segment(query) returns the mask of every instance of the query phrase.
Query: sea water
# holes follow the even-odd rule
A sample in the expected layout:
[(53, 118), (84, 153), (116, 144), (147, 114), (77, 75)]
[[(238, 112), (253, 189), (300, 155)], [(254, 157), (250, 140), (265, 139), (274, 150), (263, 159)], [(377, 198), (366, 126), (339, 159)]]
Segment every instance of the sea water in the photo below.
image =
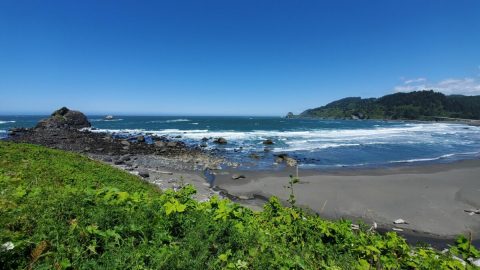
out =
[[(286, 154), (298, 160), (300, 167), (311, 168), (366, 167), (387, 166), (399, 164), (415, 164), (447, 162), (463, 159), (474, 159), (480, 157), (480, 127), (469, 126), (460, 124), (365, 120), (361, 121), (347, 120), (289, 119), (278, 117), (211, 117), (191, 116), (185, 117), (163, 116), (118, 116), (113, 120), (104, 120), (102, 116), (89, 116), (93, 132), (106, 132), (118, 134), (150, 134), (167, 137), (174, 140), (181, 140), (192, 146), (200, 145), (203, 138), (208, 138), (206, 149), (217, 153), (247, 169), (273, 169), (280, 166), (273, 163), (275, 155)], [(6, 137), (8, 128), (15, 127), (32, 127), (45, 116), (0, 116), (0, 137)], [(225, 138), (228, 143), (224, 145), (216, 145), (212, 140), (219, 137)], [(262, 143), (268, 138), (275, 144), (269, 146)]]

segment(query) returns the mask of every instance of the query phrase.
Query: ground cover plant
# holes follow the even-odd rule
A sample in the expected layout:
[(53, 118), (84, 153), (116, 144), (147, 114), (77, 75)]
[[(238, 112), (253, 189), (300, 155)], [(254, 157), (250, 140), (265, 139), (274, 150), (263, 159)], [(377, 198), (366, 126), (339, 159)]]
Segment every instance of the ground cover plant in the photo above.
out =
[(196, 191), (190, 186), (185, 186), (177, 191), (169, 190), (164, 192), (128, 173), (77, 154), (30, 145), (0, 142), (0, 268), (7, 269), (475, 269), (468, 262), (465, 266), (453, 256), (465, 259), (479, 255), (466, 238), (460, 238), (458, 244), (445, 254), (428, 247), (410, 247), (403, 238), (392, 232), (382, 235), (362, 226), (356, 230), (349, 221), (328, 221), (307, 213), (296, 207), (293, 190), (296, 180), (292, 177), (290, 206), (284, 207), (277, 198), (270, 199), (261, 212), (255, 212), (230, 201), (213, 197), (210, 201), (198, 202), (190, 198)]

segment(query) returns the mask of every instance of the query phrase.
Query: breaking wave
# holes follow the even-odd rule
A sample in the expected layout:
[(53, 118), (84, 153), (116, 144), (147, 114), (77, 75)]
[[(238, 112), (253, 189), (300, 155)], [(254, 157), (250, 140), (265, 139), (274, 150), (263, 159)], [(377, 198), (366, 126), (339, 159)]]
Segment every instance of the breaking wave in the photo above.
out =
[(10, 121), (4, 121), (0, 120), (0, 124), (14, 123), (17, 122), (12, 120)]

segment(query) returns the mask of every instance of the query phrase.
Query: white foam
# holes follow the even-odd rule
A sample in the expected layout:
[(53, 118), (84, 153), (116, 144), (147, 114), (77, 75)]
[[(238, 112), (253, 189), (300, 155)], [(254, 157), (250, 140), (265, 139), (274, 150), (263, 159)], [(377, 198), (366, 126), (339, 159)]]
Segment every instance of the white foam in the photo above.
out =
[(14, 123), (17, 122), (12, 120), (10, 121), (4, 121), (0, 120), (0, 124)]
[(113, 122), (122, 121), (125, 119), (118, 119), (114, 118), (116, 119), (94, 119), (88, 120), (91, 122)]
[(463, 155), (468, 156), (466, 155), (471, 156), (480, 154), (480, 152), (465, 152), (461, 153), (453, 153), (445, 154), (440, 156), (428, 158), (409, 159), (405, 160), (391, 161), (388, 163), (406, 163), (423, 162), (439, 160), (448, 158), (456, 156), (461, 156)]
[(146, 122), (148, 123), (171, 123), (184, 122), (188, 122), (192, 120), (188, 119), (171, 119), (169, 120), (156, 120)]
[(468, 127), (463, 125), (439, 123), (428, 124), (418, 123), (409, 123), (390, 126), (377, 127), (361, 129), (322, 129), (287, 131), (271, 130), (256, 130), (244, 132), (236, 130), (213, 131), (206, 129), (197, 129), (193, 130), (175, 129), (150, 130), (140, 129), (101, 129), (93, 130), (93, 132), (106, 132), (128, 134), (150, 133), (162, 136), (166, 135), (171, 136), (181, 135), (183, 139), (198, 141), (205, 137), (211, 137), (215, 138), (222, 137), (226, 139), (230, 145), (246, 147), (252, 147), (260, 149), (265, 146), (261, 143), (266, 139), (272, 139), (275, 143), (272, 150), (277, 152), (284, 151), (311, 151), (321, 149), (344, 147), (352, 147), (368, 145), (398, 144), (402, 145), (425, 144), (471, 144), (480, 138), (480, 127)]

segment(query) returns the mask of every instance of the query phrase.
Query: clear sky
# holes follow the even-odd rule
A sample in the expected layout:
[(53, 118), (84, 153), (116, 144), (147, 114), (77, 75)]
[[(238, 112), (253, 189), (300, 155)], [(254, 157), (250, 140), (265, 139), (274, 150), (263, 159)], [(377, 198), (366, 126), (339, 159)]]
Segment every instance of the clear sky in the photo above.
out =
[(48, 113), (63, 105), (89, 113), (102, 113), (198, 115), (283, 115), (290, 111), (297, 113), (346, 96), (376, 97), (393, 92), (432, 88), (447, 93), (480, 94), (480, 0), (443, 0), (319, 1), (244, 0), (192, 1), (126, 1), (114, 0), (48, 1), (0, 0), (0, 114), (23, 113)]

